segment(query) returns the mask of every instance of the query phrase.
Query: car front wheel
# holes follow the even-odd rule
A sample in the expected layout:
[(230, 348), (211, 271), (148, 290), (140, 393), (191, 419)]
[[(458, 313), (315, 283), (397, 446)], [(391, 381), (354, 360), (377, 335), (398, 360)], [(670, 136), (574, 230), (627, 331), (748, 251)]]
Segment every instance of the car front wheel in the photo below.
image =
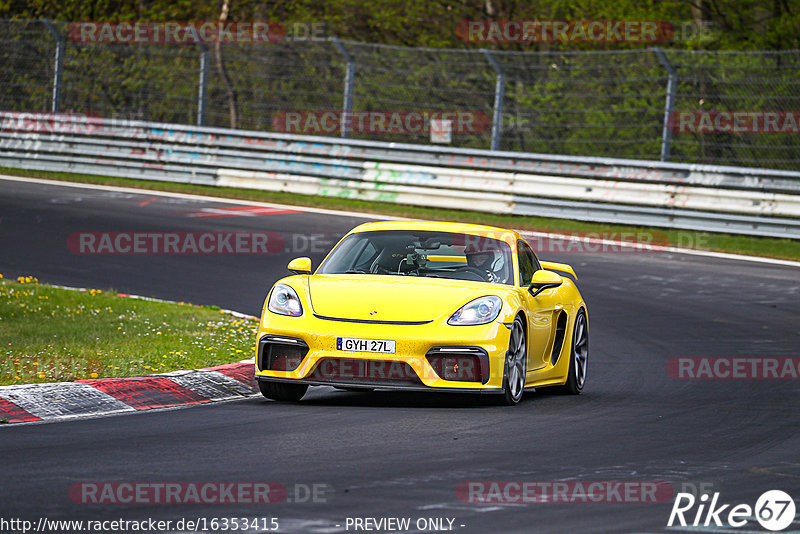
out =
[(505, 405), (514, 405), (520, 402), (524, 391), (526, 375), (527, 347), (525, 328), (522, 320), (519, 316), (516, 317), (512, 326), (508, 350), (506, 356), (504, 375), (503, 394), (502, 400)]
[(287, 402), (298, 402), (304, 395), (308, 388), (308, 384), (294, 384), (278, 382), (264, 381), (259, 380), (258, 384), (261, 394), (265, 397), (272, 400)]
[(560, 390), (562, 393), (574, 395), (580, 394), (584, 387), (587, 375), (588, 353), (589, 346), (588, 331), (588, 324), (585, 311), (581, 308), (576, 315), (572, 338), (572, 346), (570, 362), (567, 380)]

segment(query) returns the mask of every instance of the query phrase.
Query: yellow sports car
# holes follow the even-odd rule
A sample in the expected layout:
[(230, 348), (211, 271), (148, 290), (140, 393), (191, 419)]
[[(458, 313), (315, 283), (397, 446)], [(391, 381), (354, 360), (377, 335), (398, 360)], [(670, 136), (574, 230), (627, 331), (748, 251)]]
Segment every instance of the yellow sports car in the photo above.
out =
[(505, 404), (518, 404), (525, 390), (553, 385), (568, 394), (580, 394), (586, 381), (588, 350), (588, 317), (585, 303), (574, 282), (576, 275), (569, 265), (539, 261), (529, 244), (515, 231), (470, 224), (417, 221), (368, 223), (358, 226), (341, 239), (313, 274), (310, 258), (295, 258), (287, 267), (295, 274), (279, 280), (271, 289), (264, 303), (258, 336), (256, 378), (263, 396), (280, 401), (300, 401), (309, 386), (322, 385), (348, 389), (384, 388), (494, 394)]

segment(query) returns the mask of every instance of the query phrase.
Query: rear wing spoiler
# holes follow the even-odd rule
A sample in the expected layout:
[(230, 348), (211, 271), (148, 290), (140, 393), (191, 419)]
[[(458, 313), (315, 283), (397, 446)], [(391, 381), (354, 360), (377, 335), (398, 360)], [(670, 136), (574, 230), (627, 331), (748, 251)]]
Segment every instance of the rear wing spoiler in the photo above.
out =
[(570, 265), (561, 263), (544, 261), (540, 261), (541, 267), (544, 269), (561, 272), (569, 274), (577, 281), (577, 276), (574, 270)]

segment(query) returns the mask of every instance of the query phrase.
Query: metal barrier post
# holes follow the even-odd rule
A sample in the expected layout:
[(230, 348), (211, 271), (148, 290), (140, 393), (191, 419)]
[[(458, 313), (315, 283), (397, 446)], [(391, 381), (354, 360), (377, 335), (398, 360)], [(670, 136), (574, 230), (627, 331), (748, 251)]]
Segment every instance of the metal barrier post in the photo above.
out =
[(343, 107), (343, 113), (341, 119), (341, 137), (348, 138), (351, 124), (350, 118), (352, 110), (355, 64), (355, 59), (337, 37), (331, 37), (330, 40), (334, 45), (342, 56), (346, 63), (346, 68), (344, 88)]
[(197, 42), (201, 52), (200, 57), (199, 88), (198, 86), (197, 123), (198, 126), (202, 126), (206, 125), (208, 77), (209, 53), (209, 48), (203, 43)]
[(200, 66), (198, 86), (197, 121), (197, 126), (204, 126), (206, 122), (207, 96), (208, 78), (209, 50), (207, 46), (200, 37), (195, 25), (189, 24), (185, 29), (192, 37), (194, 41), (197, 45), (200, 51)]
[(485, 56), (497, 75), (496, 83), (492, 125), (491, 151), (495, 151), (499, 149), (500, 142), (502, 131), (502, 116), (506, 77), (505, 72), (489, 50), (485, 49), (480, 50)]
[(53, 90), (52, 94), (51, 109), (52, 113), (58, 113), (60, 109), (60, 97), (62, 80), (65, 39), (54, 25), (47, 19), (41, 19), (53, 37), (56, 43), (54, 66)]
[(663, 162), (669, 161), (672, 135), (670, 127), (670, 119), (674, 110), (675, 97), (677, 86), (677, 78), (678, 76), (676, 67), (671, 63), (662, 49), (657, 46), (652, 48), (662, 66), (667, 70), (668, 78), (664, 120), (663, 124), (662, 137), (660, 160)]

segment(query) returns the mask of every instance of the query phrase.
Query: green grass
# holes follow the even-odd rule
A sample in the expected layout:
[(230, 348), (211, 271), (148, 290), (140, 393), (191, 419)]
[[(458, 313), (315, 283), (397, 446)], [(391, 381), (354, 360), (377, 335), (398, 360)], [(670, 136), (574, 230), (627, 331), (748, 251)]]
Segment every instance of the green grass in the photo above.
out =
[(610, 239), (622, 232), (646, 233), (655, 237), (654, 242), (686, 248), (796, 260), (800, 260), (800, 240), (755, 237), (681, 230), (670, 230), (584, 222), (565, 219), (492, 214), (463, 210), (428, 208), (341, 198), (322, 197), (276, 192), (129, 179), (70, 173), (42, 171), (33, 171), (0, 167), (0, 174), (35, 177), (57, 180), (129, 187), (150, 190), (169, 191), (227, 198), (352, 211), (370, 214), (389, 215), (423, 219), (478, 223), (525, 230), (576, 233), (582, 235), (588, 233), (597, 233)]
[(236, 318), (213, 307), (200, 307), (183, 303), (168, 303), (119, 297), (112, 291), (62, 289), (40, 284), (32, 277), (20, 277), (17, 281), (0, 279), (0, 385), (65, 381), (94, 378), (138, 376), (184, 369), (193, 369), (235, 362), (254, 356), (257, 321)]

